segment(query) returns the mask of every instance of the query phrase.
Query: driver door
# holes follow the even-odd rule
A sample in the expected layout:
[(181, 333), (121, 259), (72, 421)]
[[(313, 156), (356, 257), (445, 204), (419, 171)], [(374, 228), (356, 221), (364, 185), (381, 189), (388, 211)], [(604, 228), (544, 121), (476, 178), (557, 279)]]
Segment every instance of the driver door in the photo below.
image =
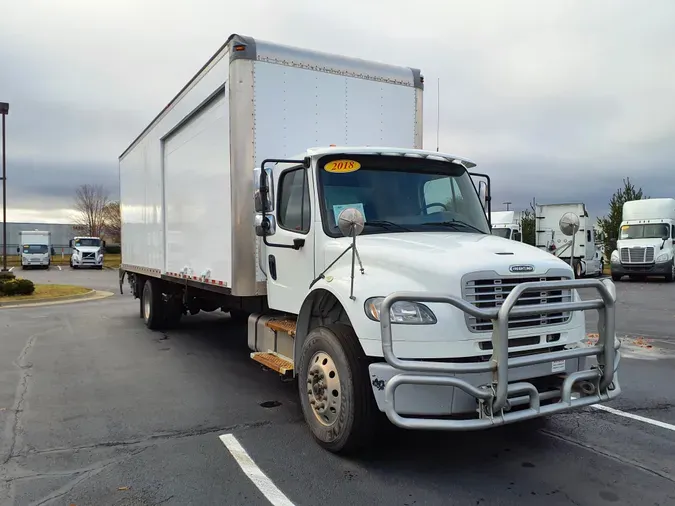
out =
[[(267, 283), (268, 305), (273, 309), (298, 314), (314, 278), (314, 226), (312, 219), (313, 186), (310, 170), (301, 166), (297, 166), (274, 172), (274, 186), (277, 190), (275, 210), (277, 225), (276, 232), (266, 238), (268, 244), (263, 245), (264, 262), (267, 275)], [(299, 247), (294, 249), (294, 244)]]

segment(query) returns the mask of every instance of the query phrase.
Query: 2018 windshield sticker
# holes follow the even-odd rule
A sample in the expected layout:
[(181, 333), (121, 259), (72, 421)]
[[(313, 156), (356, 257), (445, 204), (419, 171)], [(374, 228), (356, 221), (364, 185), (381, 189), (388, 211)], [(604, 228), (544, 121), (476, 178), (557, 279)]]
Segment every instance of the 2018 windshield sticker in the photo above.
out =
[(353, 172), (358, 170), (362, 167), (359, 162), (352, 160), (335, 160), (328, 163), (324, 166), (324, 170), (328, 172), (335, 173), (348, 173)]
[(360, 211), (364, 217), (365, 222), (365, 214), (364, 207), (362, 203), (352, 203), (354, 204), (333, 205), (333, 209), (335, 225), (337, 226), (339, 216), (341, 212), (345, 209), (350, 208), (354, 208)]

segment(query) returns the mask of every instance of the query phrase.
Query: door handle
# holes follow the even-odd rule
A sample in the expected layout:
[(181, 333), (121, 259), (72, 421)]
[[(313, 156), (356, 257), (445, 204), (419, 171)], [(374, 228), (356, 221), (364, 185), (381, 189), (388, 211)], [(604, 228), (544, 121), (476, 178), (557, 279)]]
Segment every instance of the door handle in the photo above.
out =
[(273, 280), (276, 280), (277, 278), (276, 260), (274, 255), (269, 255), (268, 257), (269, 273)]

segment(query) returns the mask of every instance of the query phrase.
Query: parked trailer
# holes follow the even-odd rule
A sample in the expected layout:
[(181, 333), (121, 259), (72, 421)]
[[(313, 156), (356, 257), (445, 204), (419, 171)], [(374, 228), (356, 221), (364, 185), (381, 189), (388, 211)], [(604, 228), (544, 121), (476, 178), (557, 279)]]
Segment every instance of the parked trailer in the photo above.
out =
[(522, 226), (519, 218), (514, 211), (493, 211), (491, 214), (491, 218), (490, 223), (493, 235), (496, 235), (504, 238), (522, 242)]
[[(571, 262), (577, 279), (586, 276), (601, 276), (604, 268), (604, 260), (601, 249), (596, 241), (595, 229), (583, 203), (573, 203), (569, 204), (549, 204), (536, 206), (536, 246), (549, 252), (569, 263)], [(561, 218), (566, 213), (572, 213), (578, 215), (580, 222), (580, 226), (573, 240), (562, 233), (559, 223)]]
[[(146, 325), (153, 330), (176, 325), (184, 314), (220, 310), (247, 316), (251, 358), (283, 376), (296, 379), (305, 420), (317, 442), (334, 453), (355, 450), (372, 438), (382, 410), (395, 425), (413, 429), (471, 430), (490, 427), (607, 401), (619, 395), (617, 342), (614, 337), (614, 289), (611, 281), (574, 280), (571, 268), (556, 257), (526, 245), (491, 235), (486, 214), (490, 180), (480, 179), (478, 193), (468, 171), (476, 164), (462, 157), (421, 149), (423, 79), (417, 70), (308, 51), (233, 35), (120, 157), (123, 264), (120, 269), (120, 290), (126, 274)], [(582, 310), (595, 309), (601, 313), (600, 342), (594, 347), (577, 346), (587, 337)], [(599, 300), (581, 301), (575, 289), (589, 287), (600, 292)], [(596, 357), (601, 367), (586, 366), (589, 356)]]
[(660, 198), (624, 202), (623, 213), (616, 250), (610, 255), (612, 279), (617, 282), (625, 275), (635, 278), (650, 276), (663, 276), (668, 283), (675, 280), (674, 244), (675, 236), (675, 199), (669, 198)]

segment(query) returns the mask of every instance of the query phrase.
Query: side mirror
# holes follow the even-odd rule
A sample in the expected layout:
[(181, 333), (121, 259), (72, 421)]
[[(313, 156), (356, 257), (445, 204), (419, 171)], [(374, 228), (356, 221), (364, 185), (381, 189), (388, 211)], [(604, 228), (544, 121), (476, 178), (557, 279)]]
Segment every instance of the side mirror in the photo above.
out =
[(522, 234), (519, 232), (515, 231), (513, 235), (513, 240), (518, 241), (518, 242), (522, 241)]
[(52, 246), (51, 251), (51, 255), (54, 256), (55, 256), (56, 252), (55, 254), (55, 250)]
[(560, 229), (564, 235), (569, 236), (574, 236), (579, 229), (580, 225), (580, 220), (577, 214), (571, 212), (567, 212), (560, 218), (559, 225)]
[(69, 240), (69, 247), (72, 248), (73, 246), (73, 240), (71, 240), (73, 239)]
[(274, 235), (276, 231), (276, 221), (273, 215), (269, 215), (256, 214), (255, 219), (255, 232), (256, 236), (260, 237), (264, 237)]
[(102, 247), (105, 248), (106, 246), (106, 242), (104, 239), (102, 242)]
[(487, 209), (487, 205), (489, 194), (488, 196), (487, 183), (484, 181), (480, 181), (478, 187), (478, 194), (481, 204), (486, 211)]
[(254, 191), (255, 213), (263, 213), (263, 197), (264, 199), (264, 208), (265, 212), (270, 212), (274, 210), (274, 199), (273, 176), (271, 169), (266, 169), (263, 171), (259, 168), (254, 168)]
[(20, 253), (20, 247), (17, 247), (17, 253)]

